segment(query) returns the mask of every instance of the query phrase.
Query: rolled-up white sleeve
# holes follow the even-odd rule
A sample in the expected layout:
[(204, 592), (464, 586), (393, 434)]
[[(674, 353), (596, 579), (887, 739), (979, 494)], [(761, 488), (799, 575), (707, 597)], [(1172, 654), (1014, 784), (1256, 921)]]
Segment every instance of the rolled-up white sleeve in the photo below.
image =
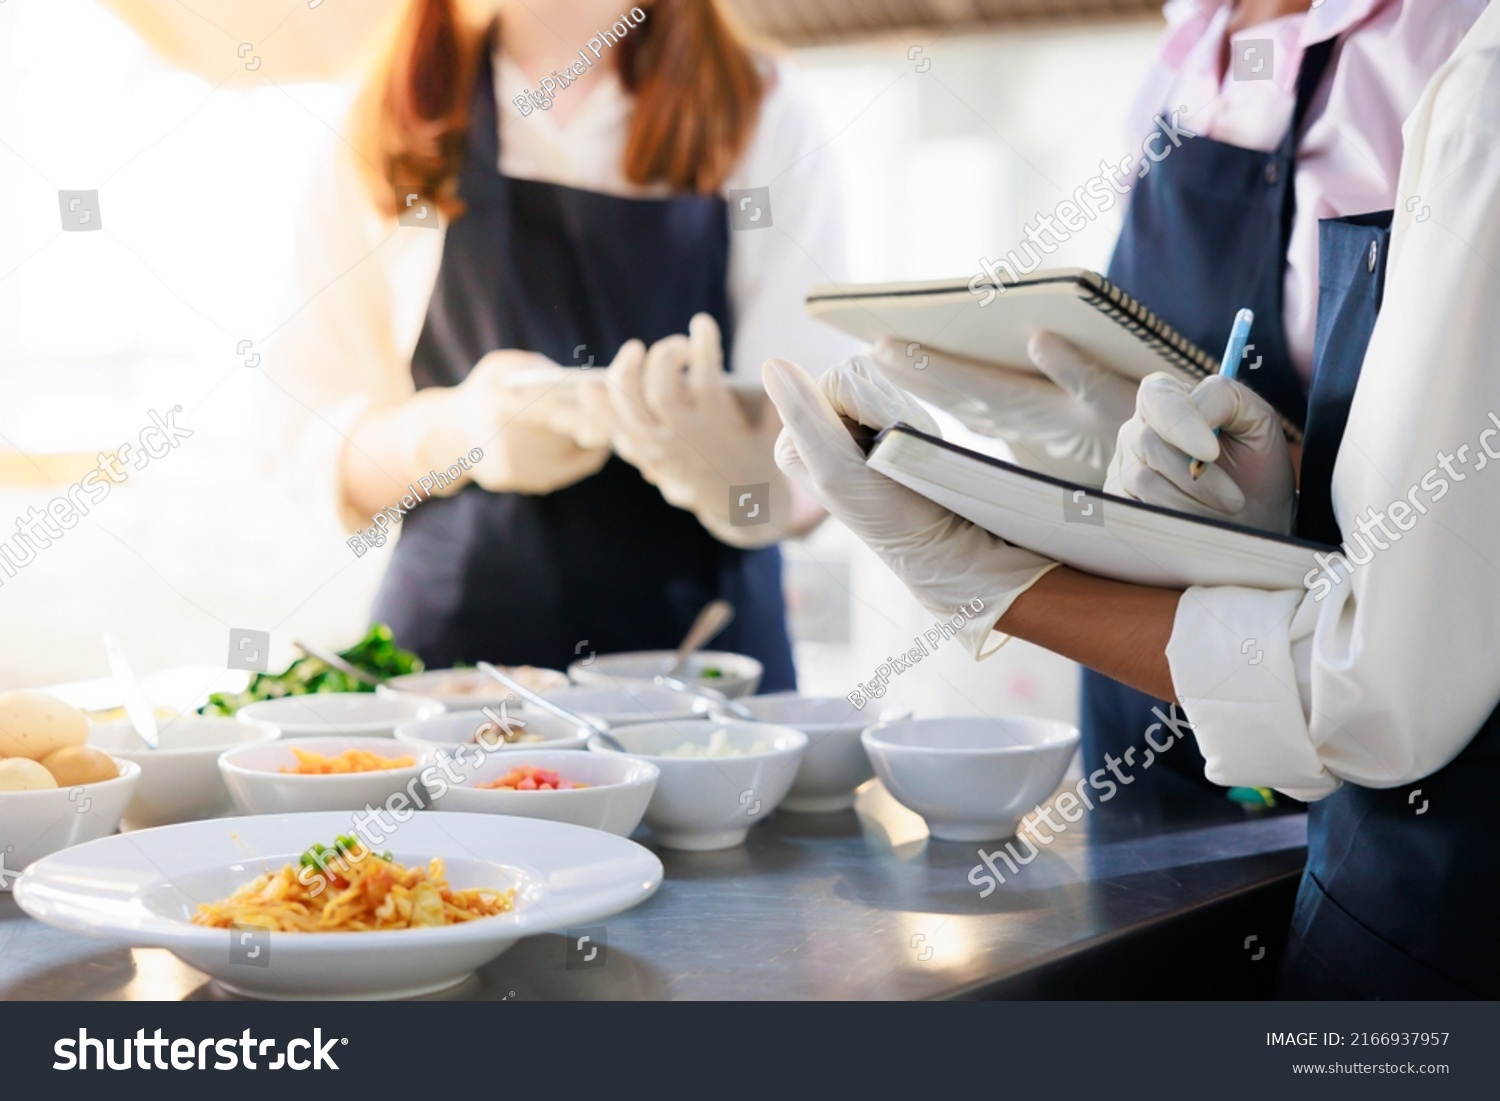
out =
[(1303, 800), (1321, 798), (1345, 781), (1373, 788), (1399, 787), (1436, 771), (1461, 752), (1500, 700), (1500, 116), (1500, 11), (1491, 7), (1453, 59), (1437, 74), (1406, 126), (1406, 144), (1383, 308), (1364, 364), (1333, 478), (1334, 505), (1349, 557), (1365, 564), (1311, 570), (1303, 590), (1276, 593), (1233, 588), (1190, 588), (1180, 602), (1167, 654), (1175, 687), (1207, 761), (1207, 776), (1221, 784), (1271, 786)]
[(735, 329), (729, 369), (758, 377), (763, 362), (774, 355), (792, 359), (816, 374), (860, 350), (858, 341), (806, 315), (805, 297), (813, 285), (846, 280), (846, 258), (841, 191), (835, 157), (798, 72), (782, 60), (772, 68), (757, 127), (738, 165), (725, 181), (725, 193), (754, 188), (769, 188), (769, 227), (730, 230), (728, 290)]

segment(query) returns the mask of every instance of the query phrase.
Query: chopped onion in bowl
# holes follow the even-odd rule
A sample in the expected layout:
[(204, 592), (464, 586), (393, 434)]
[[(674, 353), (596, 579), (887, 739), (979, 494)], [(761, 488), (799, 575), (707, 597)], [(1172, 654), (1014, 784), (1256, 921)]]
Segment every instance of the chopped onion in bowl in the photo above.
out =
[(757, 740), (751, 747), (744, 749), (733, 746), (729, 743), (727, 730), (721, 728), (712, 733), (706, 746), (693, 742), (685, 742), (669, 750), (663, 751), (659, 756), (682, 758), (722, 758), (757, 755), (773, 752), (773, 747), (765, 740)]

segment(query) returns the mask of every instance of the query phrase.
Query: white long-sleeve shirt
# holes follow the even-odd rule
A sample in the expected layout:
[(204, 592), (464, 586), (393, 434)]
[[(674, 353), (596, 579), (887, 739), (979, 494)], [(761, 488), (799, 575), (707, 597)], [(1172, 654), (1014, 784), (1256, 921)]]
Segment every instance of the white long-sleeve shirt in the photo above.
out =
[[(265, 352), (262, 368), (285, 400), (282, 410), (288, 460), (300, 493), (331, 504), (346, 528), (367, 527), (371, 521), (345, 508), (338, 480), (339, 454), (356, 421), (371, 408), (396, 404), (413, 393), (410, 366), (441, 260), (445, 228), (399, 227), (376, 212), (354, 148), (335, 140), (320, 163), (298, 231), (298, 257), (284, 325), (256, 348)], [(788, 61), (766, 61), (767, 87), (755, 131), (722, 190), (770, 187), (770, 227), (730, 232), (727, 286), (735, 333), (727, 364), (732, 371), (754, 372), (773, 354), (822, 370), (858, 350), (852, 339), (807, 317), (802, 303), (813, 284), (846, 279), (841, 197), (834, 158), (801, 80)], [(523, 118), (511, 100), (524, 93), (528, 78), (503, 54), (494, 68), (503, 174), (629, 197), (664, 196), (665, 187), (632, 185), (622, 175), (623, 154), (633, 103), (611, 68), (595, 70), (586, 82), (557, 94), (588, 97), (563, 124), (539, 109)]]
[(1195, 727), (1211, 779), (1227, 785), (1265, 785), (1309, 801), (1329, 794), (1342, 780), (1374, 788), (1396, 787), (1429, 775), (1457, 756), (1500, 701), (1500, 461), (1500, 169), (1500, 7), (1490, 5), (1451, 59), (1435, 75), (1408, 121), (1383, 306), (1367, 354), (1333, 477), (1333, 503), (1350, 558), (1366, 561), (1350, 570), (1339, 564), (1308, 574), (1306, 590), (1266, 592), (1234, 588), (1192, 588), (1182, 597), (1167, 652), (1174, 684)]

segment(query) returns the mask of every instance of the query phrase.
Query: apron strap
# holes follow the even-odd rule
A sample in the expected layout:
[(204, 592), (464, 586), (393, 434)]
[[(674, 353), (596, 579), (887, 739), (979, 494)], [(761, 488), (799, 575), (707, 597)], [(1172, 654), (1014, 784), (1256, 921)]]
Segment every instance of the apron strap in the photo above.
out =
[(484, 185), (498, 172), (499, 156), (499, 124), (496, 98), (493, 56), (499, 41), (499, 23), (496, 19), (482, 38), (474, 70), (474, 80), (470, 95), (468, 127), (465, 138), (465, 154), (459, 182), (460, 196), (465, 190), (465, 177), (472, 176), (474, 185)]
[(1314, 44), (1304, 52), (1298, 75), (1294, 109), (1291, 121), (1277, 149), (1276, 159), (1268, 165), (1268, 171), (1278, 171), (1286, 181), (1282, 210), (1281, 233), (1281, 252), (1284, 258), (1289, 250), (1295, 220), (1296, 204), (1294, 173), (1297, 154), (1303, 128), (1312, 103), (1331, 64), (1338, 42), (1337, 38), (1329, 38)]

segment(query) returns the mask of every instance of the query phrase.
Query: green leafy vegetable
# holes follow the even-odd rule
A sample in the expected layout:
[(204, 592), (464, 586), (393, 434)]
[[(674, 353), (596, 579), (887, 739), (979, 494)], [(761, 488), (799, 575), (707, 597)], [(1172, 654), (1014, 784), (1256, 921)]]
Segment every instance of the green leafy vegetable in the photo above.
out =
[[(280, 674), (255, 673), (245, 690), (239, 693), (215, 692), (199, 710), (200, 715), (231, 716), (247, 704), (292, 695), (343, 692), (371, 692), (373, 688), (313, 657), (305, 656), (296, 660)], [(374, 624), (363, 639), (338, 655), (357, 668), (383, 678), (423, 671), (423, 665), (416, 655), (398, 648), (389, 627), (384, 624)]]

